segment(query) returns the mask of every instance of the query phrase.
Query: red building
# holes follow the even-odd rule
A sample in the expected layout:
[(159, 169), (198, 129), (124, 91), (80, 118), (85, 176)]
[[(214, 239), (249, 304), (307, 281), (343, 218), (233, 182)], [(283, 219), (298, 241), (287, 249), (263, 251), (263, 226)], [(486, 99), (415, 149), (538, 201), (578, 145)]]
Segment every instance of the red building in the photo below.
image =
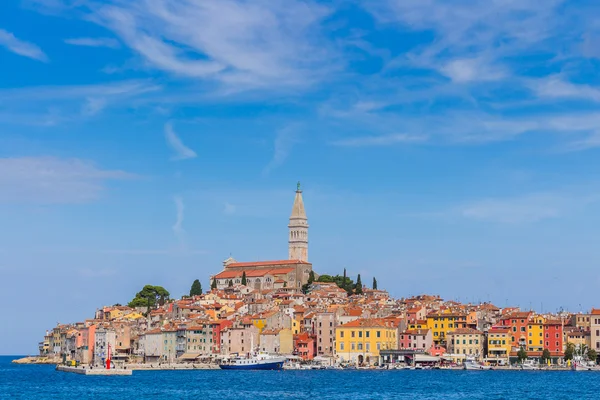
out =
[(552, 355), (561, 356), (563, 355), (563, 323), (559, 320), (548, 320), (543, 324), (544, 342), (544, 348), (548, 349)]
[(306, 332), (304, 332), (294, 336), (294, 349), (295, 354), (301, 358), (306, 361), (311, 360), (315, 357), (316, 351), (316, 341), (314, 336), (310, 335)]
[(532, 312), (514, 312), (502, 318), (499, 325), (510, 328), (511, 344), (514, 347), (527, 347), (528, 341), (528, 324), (533, 314)]

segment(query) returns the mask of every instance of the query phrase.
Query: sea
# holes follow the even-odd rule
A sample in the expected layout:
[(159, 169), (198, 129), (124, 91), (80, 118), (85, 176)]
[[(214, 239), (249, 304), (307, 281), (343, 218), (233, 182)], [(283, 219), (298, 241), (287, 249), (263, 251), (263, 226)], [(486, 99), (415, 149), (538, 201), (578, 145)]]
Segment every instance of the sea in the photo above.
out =
[(250, 399), (333, 399), (337, 400), (380, 399), (497, 399), (511, 400), (538, 399), (600, 399), (600, 372), (544, 371), (467, 371), (445, 370), (384, 370), (378, 371), (354, 370), (242, 371), (208, 370), (163, 371), (134, 371), (132, 376), (117, 376), (109, 377), (87, 376), (55, 371), (53, 365), (21, 365), (11, 364), (11, 360), (18, 357), (0, 356), (0, 399), (157, 399), (231, 400)]

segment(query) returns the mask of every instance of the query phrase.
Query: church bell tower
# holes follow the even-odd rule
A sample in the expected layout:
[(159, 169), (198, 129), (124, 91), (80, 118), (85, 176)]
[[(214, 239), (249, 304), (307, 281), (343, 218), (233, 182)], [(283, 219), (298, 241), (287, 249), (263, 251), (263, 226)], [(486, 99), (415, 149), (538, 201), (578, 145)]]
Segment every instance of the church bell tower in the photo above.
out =
[(302, 191), (300, 188), (300, 182), (298, 182), (293, 207), (288, 226), (289, 230), (289, 259), (292, 260), (308, 261), (308, 228), (309, 228), (302, 197)]

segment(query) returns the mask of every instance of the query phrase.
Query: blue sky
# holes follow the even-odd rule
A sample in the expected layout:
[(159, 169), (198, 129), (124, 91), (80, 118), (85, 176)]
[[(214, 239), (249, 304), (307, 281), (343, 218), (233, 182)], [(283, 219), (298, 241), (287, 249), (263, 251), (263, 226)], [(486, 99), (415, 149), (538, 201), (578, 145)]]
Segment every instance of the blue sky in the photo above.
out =
[(560, 306), (576, 311), (599, 305), (600, 178), (600, 103), (598, 3), (590, 1), (484, 0), (448, 2), (441, 0), (320, 1), (280, 0), (139, 0), (25, 0), (0, 3), (0, 298), (5, 306), (0, 331), (0, 354), (32, 353), (47, 327), (91, 317), (97, 306), (126, 302), (146, 283), (164, 285), (175, 297), (184, 294), (196, 277), (208, 288), (208, 278), (230, 254), (242, 261), (287, 258), (287, 224), (297, 180), (302, 181), (310, 228), (310, 259), (319, 273), (361, 273), (364, 283), (376, 275), (381, 285), (398, 297), (427, 292), (462, 301), (490, 300), (500, 306), (509, 304), (555, 312)]

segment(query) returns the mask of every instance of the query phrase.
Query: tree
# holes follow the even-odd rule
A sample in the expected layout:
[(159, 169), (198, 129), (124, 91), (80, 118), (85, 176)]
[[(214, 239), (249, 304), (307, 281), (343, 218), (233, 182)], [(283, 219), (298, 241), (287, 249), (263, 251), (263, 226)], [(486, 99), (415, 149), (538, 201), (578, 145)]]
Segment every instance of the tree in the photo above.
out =
[(355, 288), (355, 293), (360, 295), (361, 294), (363, 293), (362, 286), (361, 278), (360, 274), (358, 274), (356, 283)]
[(197, 279), (195, 280), (194, 280), (192, 285), (190, 291), (189, 295), (192, 296), (201, 295), (202, 293), (202, 289), (200, 281)]
[(233, 287), (233, 281), (231, 280), (229, 280), (228, 287)]
[(311, 270), (309, 274), (308, 281), (309, 286), (310, 284), (314, 283), (315, 279), (315, 275), (313, 271)]
[(526, 351), (522, 346), (517, 353), (517, 356), (520, 363), (524, 363), (522, 362), (527, 359), (527, 353)]
[(373, 290), (377, 290), (378, 288), (377, 281), (375, 277), (373, 277), (373, 282), (372, 286)]
[(572, 360), (574, 357), (575, 347), (573, 343), (567, 343), (566, 348), (564, 353), (564, 357), (565, 361)]
[(247, 281), (246, 272), (244, 271), (242, 276), (241, 283), (241, 284), (245, 286), (246, 284), (247, 286)]
[(320, 275), (318, 279), (317, 278), (317, 282), (334, 282), (334, 278), (333, 276), (324, 274), (325, 275)]
[(213, 280), (211, 284), (211, 290), (216, 290), (217, 288), (217, 283), (216, 278), (213, 278)]
[(168, 291), (161, 286), (145, 285), (141, 291), (136, 294), (136, 295), (128, 305), (131, 307), (147, 307), (148, 309), (156, 307), (158, 305), (162, 306), (167, 299), (168, 301), (170, 295)]
[(546, 364), (551, 358), (551, 354), (549, 350), (548, 349), (544, 349), (541, 356), (542, 363)]
[(285, 288), (287, 288), (287, 281), (284, 281), (283, 286)]
[(590, 347), (587, 353), (587, 356), (589, 360), (595, 363), (597, 359), (598, 355), (595, 349), (591, 348)]

